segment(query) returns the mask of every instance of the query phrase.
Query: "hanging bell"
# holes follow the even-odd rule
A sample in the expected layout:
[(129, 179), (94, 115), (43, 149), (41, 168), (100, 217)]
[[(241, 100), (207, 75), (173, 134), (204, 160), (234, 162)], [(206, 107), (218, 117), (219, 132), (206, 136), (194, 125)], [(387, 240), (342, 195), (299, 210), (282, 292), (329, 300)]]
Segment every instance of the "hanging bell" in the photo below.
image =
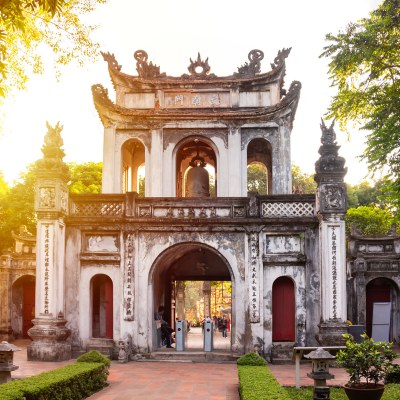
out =
[(186, 197), (210, 197), (209, 184), (209, 175), (208, 171), (204, 168), (206, 164), (203, 158), (198, 155), (193, 158), (189, 164), (192, 168), (188, 171), (187, 176), (187, 184)]

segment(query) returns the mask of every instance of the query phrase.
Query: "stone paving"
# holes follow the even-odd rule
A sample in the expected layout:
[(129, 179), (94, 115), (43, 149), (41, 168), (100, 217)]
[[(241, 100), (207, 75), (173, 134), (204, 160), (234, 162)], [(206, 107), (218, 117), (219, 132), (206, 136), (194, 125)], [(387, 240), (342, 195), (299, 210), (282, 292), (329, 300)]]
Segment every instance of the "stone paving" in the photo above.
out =
[[(108, 382), (110, 386), (88, 398), (92, 400), (130, 400), (135, 399), (158, 400), (181, 400), (185, 399), (202, 400), (239, 400), (237, 368), (235, 363), (207, 363), (152, 361), (130, 362), (122, 365), (116, 361), (112, 361)], [(18, 340), (13, 343), (23, 350), (14, 354), (15, 363), (20, 368), (12, 373), (13, 378), (20, 378), (30, 376), (72, 363), (74, 360), (57, 363), (53, 362), (35, 362), (27, 361), (26, 350), (29, 340)], [(295, 367), (293, 363), (289, 365), (269, 365), (271, 370), (281, 385), (295, 386)], [(332, 368), (331, 372), (335, 375), (335, 379), (327, 382), (331, 385), (341, 385), (347, 381), (347, 376), (342, 368)], [(301, 363), (301, 382), (302, 386), (313, 385), (313, 381), (306, 376), (311, 367), (311, 363)], [(225, 349), (230, 340), (225, 338), (219, 337), (217, 332), (215, 337), (218, 347)], [(202, 336), (195, 337), (193, 336), (188, 338), (192, 347), (199, 347), (198, 341)]]

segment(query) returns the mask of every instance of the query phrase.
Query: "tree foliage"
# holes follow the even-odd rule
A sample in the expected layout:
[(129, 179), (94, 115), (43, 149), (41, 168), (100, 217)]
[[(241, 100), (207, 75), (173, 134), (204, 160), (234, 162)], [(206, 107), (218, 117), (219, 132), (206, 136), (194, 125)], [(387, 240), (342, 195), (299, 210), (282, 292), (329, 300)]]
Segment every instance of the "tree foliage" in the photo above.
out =
[[(35, 235), (36, 231), (36, 218), (34, 210), (34, 191), (37, 180), (36, 171), (36, 162), (27, 167), (26, 171), (20, 174), (20, 180), (2, 195), (1, 189), (2, 185), (2, 175), (0, 172), (0, 253), (13, 245), (11, 234), (12, 231), (18, 232), (20, 225), (26, 225), (28, 230)], [(82, 164), (69, 163), (71, 182), (69, 187), (70, 193), (100, 193), (101, 189), (102, 175), (101, 171), (102, 163), (87, 162)]]
[(382, 209), (376, 206), (372, 205), (370, 206), (362, 206), (355, 208), (348, 209), (345, 218), (347, 234), (348, 232), (349, 234), (352, 223), (362, 234), (369, 235), (382, 235), (387, 233), (394, 221), (393, 215), (386, 209)]
[(314, 179), (314, 175), (306, 174), (308, 173), (303, 173), (299, 167), (293, 164), (291, 169), (292, 175), (292, 179), (293, 193), (306, 194), (311, 194), (316, 192), (317, 185)]
[(388, 194), (398, 209), (400, 202), (400, 22), (400, 0), (385, 0), (366, 18), (350, 23), (343, 32), (341, 30), (337, 35), (329, 34), (325, 36), (328, 43), (320, 57), (330, 57), (329, 70), (333, 86), (338, 88), (337, 95), (333, 97), (327, 117), (336, 119), (343, 130), (349, 128), (353, 123), (368, 131), (366, 148), (362, 156), (367, 162), (371, 173), (384, 170)]
[(71, 179), (71, 183), (69, 187), (70, 193), (101, 193), (102, 187), (102, 163), (100, 162), (97, 163), (93, 162), (87, 162), (82, 164), (72, 163), (68, 163)]
[(256, 192), (261, 195), (265, 195), (268, 194), (268, 182), (267, 169), (264, 164), (257, 162), (252, 162), (247, 167), (247, 192)]
[(381, 208), (389, 208), (390, 204), (386, 203), (384, 188), (385, 186), (382, 180), (378, 180), (373, 184), (367, 181), (363, 181), (358, 184), (354, 185), (347, 184), (347, 199), (349, 208), (355, 208), (360, 206), (364, 206), (375, 205)]
[(52, 58), (59, 73), (58, 66), (65, 65), (74, 60), (81, 66), (87, 58), (94, 60), (98, 53), (98, 45), (90, 39), (90, 34), (95, 27), (82, 23), (81, 17), (92, 11), (98, 3), (103, 3), (107, 0), (0, 0), (0, 77), (0, 99), (5, 96), (13, 89), (24, 89), (31, 73), (42, 73), (44, 69), (44, 59), (48, 60)]

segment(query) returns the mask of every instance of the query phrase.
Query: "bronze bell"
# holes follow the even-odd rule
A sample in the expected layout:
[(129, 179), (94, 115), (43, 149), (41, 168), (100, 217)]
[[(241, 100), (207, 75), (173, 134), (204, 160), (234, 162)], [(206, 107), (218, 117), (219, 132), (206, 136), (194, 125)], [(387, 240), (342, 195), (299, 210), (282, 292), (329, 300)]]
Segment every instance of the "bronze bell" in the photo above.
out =
[(197, 154), (191, 161), (189, 164), (192, 168), (188, 171), (187, 176), (187, 184), (186, 197), (210, 197), (209, 184), (209, 175), (208, 171), (204, 168), (206, 164), (204, 161), (204, 159)]

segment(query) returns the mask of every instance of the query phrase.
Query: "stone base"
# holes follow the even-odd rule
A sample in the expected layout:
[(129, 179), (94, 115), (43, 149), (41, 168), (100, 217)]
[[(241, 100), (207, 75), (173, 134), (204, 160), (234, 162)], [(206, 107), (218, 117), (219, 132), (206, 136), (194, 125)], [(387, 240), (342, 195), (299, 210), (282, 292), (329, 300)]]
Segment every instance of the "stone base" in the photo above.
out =
[(343, 334), (348, 333), (348, 329), (349, 325), (340, 321), (329, 320), (329, 321), (322, 322), (318, 325), (320, 333), (316, 335), (316, 339), (321, 346), (345, 346), (345, 339), (343, 338)]
[(293, 347), (295, 346), (295, 342), (274, 342), (271, 349), (271, 362), (274, 364), (291, 364), (292, 362)]
[(28, 361), (63, 361), (71, 359), (71, 344), (66, 341), (71, 332), (65, 325), (67, 321), (60, 314), (58, 318), (54, 318), (52, 314), (42, 315), (32, 321), (34, 325), (28, 332), (28, 334), (34, 341), (27, 347), (27, 353)]
[(71, 359), (71, 344), (65, 342), (61, 342), (51, 343), (44, 341), (33, 341), (27, 348), (27, 357), (28, 361), (50, 361), (54, 362), (63, 361)]

